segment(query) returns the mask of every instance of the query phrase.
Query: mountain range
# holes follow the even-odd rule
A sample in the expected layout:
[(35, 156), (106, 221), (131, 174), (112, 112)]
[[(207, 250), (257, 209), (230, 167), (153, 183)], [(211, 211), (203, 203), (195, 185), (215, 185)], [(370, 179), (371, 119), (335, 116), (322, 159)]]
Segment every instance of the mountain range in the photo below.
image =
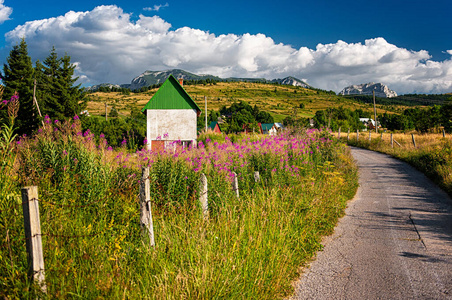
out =
[[(303, 81), (294, 77), (290, 76), (280, 79), (268, 80), (264, 78), (242, 78), (236, 77), (222, 78), (217, 76), (205, 74), (201, 75), (194, 74), (180, 69), (171, 69), (173, 70), (159, 71), (154, 71), (148, 70), (133, 79), (130, 84), (122, 84), (120, 85), (105, 83), (89, 87), (87, 90), (91, 91), (95, 91), (102, 87), (106, 87), (110, 88), (114, 87), (119, 88), (127, 88), (131, 90), (140, 90), (140, 88), (161, 84), (168, 78), (170, 74), (176, 78), (191, 81), (207, 80), (222, 81), (256, 82), (267, 83), (275, 83), (285, 85), (299, 86), (304, 88), (315, 89)], [(374, 90), (376, 96), (386, 98), (397, 97), (396, 92), (388, 88), (385, 84), (371, 82), (357, 85), (352, 85), (345, 88), (338, 94), (343, 95), (371, 95)]]
[(206, 80), (208, 79), (218, 81), (235, 81), (256, 82), (275, 83), (287, 85), (298, 86), (306, 88), (313, 88), (309, 85), (301, 80), (291, 76), (279, 79), (268, 80), (264, 78), (238, 78), (236, 77), (222, 78), (212, 75), (198, 75), (179, 69), (172, 69), (174, 70), (160, 71), (152, 71), (148, 70), (133, 79), (130, 84), (124, 84), (118, 85), (106, 83), (92, 86), (86, 89), (94, 91), (102, 87), (108, 87), (127, 88), (131, 90), (138, 90), (144, 87), (150, 86), (163, 83), (171, 73), (176, 79), (193, 80)]

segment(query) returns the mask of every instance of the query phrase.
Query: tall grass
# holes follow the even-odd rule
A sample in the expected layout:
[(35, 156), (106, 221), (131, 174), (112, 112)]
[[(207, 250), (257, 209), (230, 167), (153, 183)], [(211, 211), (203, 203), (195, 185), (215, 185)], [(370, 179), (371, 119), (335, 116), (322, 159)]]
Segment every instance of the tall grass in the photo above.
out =
[(452, 139), (450, 135), (446, 135), (429, 133), (425, 134), (414, 134), (416, 148), (413, 143), (411, 134), (398, 133), (393, 135), (394, 142), (391, 148), (390, 133), (378, 134), (374, 133), (369, 142), (368, 133), (362, 135), (358, 142), (356, 140), (356, 134), (350, 135), (349, 144), (360, 147), (389, 154), (411, 164), (429, 177), (450, 195), (452, 195)]
[[(332, 138), (328, 132), (313, 130), (287, 133), (274, 137), (246, 136), (220, 139), (206, 136), (196, 149), (184, 149), (177, 145), (161, 154), (143, 150), (131, 154), (122, 149), (112, 149), (101, 139), (98, 144), (89, 132), (81, 132), (79, 120), (63, 123), (47, 120), (47, 125), (32, 137), (24, 137), (11, 144), (10, 153), (18, 157), (10, 167), (10, 195), (0, 194), (0, 296), (10, 298), (28, 298), (39, 293), (27, 277), (27, 265), (21, 208), (20, 187), (33, 184), (39, 186), (42, 237), (46, 270), (47, 294), (43, 298), (144, 298), (148, 299), (213, 298), (236, 298), (269, 299), (282, 298), (292, 292), (291, 283), (297, 276), (301, 266), (319, 249), (321, 236), (331, 233), (337, 220), (343, 213), (347, 200), (353, 196), (357, 186), (357, 173), (347, 148)], [(150, 249), (142, 239), (139, 218), (138, 192), (140, 167), (149, 164), (156, 247)], [(209, 182), (209, 221), (203, 218), (198, 202), (199, 175), (205, 173)], [(231, 191), (232, 172), (238, 174), (240, 185), (240, 199)], [(261, 182), (254, 182), (254, 171), (260, 171)]]

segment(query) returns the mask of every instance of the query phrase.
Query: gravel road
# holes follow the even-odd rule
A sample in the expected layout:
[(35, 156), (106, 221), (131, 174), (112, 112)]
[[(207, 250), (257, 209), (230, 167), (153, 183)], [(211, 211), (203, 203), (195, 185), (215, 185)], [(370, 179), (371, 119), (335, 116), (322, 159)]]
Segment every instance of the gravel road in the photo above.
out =
[(344, 217), (339, 222), (334, 234), (323, 240), (324, 250), (319, 252), (310, 266), (295, 284), (295, 295), (290, 299), (452, 299), (452, 201), (447, 195), (422, 174), (407, 164), (383, 154), (352, 147), (352, 153), (359, 166), (360, 186), (355, 197), (349, 204)]

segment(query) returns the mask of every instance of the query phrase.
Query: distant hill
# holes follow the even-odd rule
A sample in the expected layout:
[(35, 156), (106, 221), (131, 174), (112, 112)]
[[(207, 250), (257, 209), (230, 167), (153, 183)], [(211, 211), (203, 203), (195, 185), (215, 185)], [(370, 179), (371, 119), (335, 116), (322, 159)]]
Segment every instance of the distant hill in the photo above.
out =
[(201, 75), (194, 74), (180, 69), (171, 69), (173, 70), (161, 71), (152, 71), (148, 70), (133, 79), (130, 84), (121, 84), (120, 86), (106, 83), (86, 88), (90, 91), (95, 91), (102, 87), (116, 87), (127, 88), (131, 90), (138, 90), (145, 87), (156, 85), (163, 83), (171, 73), (177, 79), (181, 78), (188, 81), (212, 80), (220, 82), (230, 81), (231, 82), (248, 82), (271, 83), (276, 83), (286, 85), (299, 86), (305, 88), (313, 88), (301, 80), (291, 76), (281, 79), (268, 80), (264, 78), (239, 78), (237, 77), (221, 78), (217, 76), (205, 74)]
[(369, 83), (357, 85), (352, 85), (345, 88), (338, 94), (343, 95), (372, 95), (374, 90), (375, 91), (375, 95), (376, 97), (387, 98), (397, 97), (397, 93), (395, 91), (391, 90), (385, 85), (380, 83), (375, 83), (371, 82)]

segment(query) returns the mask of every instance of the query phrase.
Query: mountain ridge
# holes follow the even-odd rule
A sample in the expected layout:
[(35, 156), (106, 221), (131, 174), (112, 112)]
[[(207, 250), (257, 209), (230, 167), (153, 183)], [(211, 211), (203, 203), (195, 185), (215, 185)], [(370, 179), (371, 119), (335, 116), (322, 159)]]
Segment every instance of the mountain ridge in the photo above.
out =
[(222, 78), (217, 76), (206, 74), (199, 75), (179, 69), (170, 69), (172, 70), (160, 71), (155, 71), (147, 70), (141, 74), (132, 79), (131, 84), (122, 84), (120, 85), (105, 83), (88, 87), (87, 90), (91, 91), (95, 91), (102, 87), (114, 86), (115, 87), (127, 88), (131, 90), (138, 90), (142, 88), (162, 83), (167, 79), (170, 74), (178, 79), (191, 80), (203, 80), (226, 81), (253, 82), (276, 83), (286, 85), (299, 86), (311, 89), (313, 88), (305, 82), (292, 76), (290, 76), (280, 79), (281, 78), (269, 80), (262, 78), (246, 78), (236, 77)]

